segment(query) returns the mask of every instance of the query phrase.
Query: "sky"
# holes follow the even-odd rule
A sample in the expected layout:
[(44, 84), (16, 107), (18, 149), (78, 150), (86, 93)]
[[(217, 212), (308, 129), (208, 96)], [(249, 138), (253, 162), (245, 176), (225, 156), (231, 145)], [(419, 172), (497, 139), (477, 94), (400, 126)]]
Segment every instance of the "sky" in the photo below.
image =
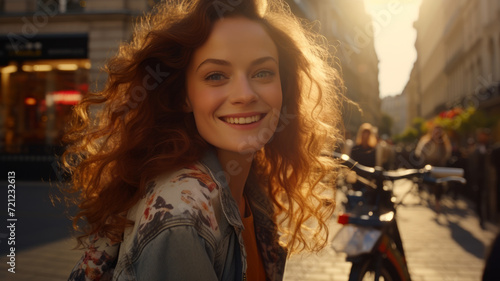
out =
[(379, 90), (381, 98), (393, 95), (400, 94), (408, 81), (410, 73), (417, 56), (414, 45), (416, 37), (416, 32), (413, 27), (413, 23), (418, 17), (418, 9), (422, 0), (364, 0), (365, 6), (368, 13), (372, 15), (373, 22), (375, 47), (379, 61), (379, 82), (380, 86)]

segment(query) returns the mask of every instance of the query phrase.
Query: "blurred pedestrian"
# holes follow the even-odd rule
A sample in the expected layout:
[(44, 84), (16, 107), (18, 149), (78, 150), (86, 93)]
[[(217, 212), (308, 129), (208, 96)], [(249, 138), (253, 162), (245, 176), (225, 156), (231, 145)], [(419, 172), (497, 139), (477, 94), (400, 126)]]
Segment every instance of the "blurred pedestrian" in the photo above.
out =
[(355, 146), (352, 147), (350, 157), (359, 163), (366, 166), (373, 167), (376, 165), (376, 151), (377, 139), (374, 127), (369, 123), (364, 123), (359, 127), (356, 139)]
[[(415, 155), (423, 165), (442, 166), (440, 167), (446, 166), (448, 160), (451, 156), (452, 148), (449, 138), (443, 128), (439, 125), (435, 125), (430, 128), (429, 132), (420, 139), (415, 150)], [(440, 202), (443, 192), (443, 186), (439, 184), (430, 185), (433, 191), (435, 200), (435, 209), (438, 214), (441, 208), (440, 206)]]
[(475, 194), (476, 211), (480, 221), (480, 225), (484, 230), (485, 224), (486, 209), (487, 205), (485, 199), (489, 177), (488, 167), (491, 153), (489, 145), (490, 129), (484, 128), (479, 128), (476, 133), (476, 143), (471, 154), (470, 155), (468, 161), (470, 186), (471, 186)]
[[(155, 10), (141, 21), (130, 43), (123, 44), (107, 65), (108, 79), (103, 92), (86, 96), (76, 108), (71, 129), (65, 139), (69, 146), (63, 157), (66, 167), (72, 175), (72, 191), (78, 194), (80, 211), (74, 219), (75, 225), (84, 222), (83, 234), (79, 241), (86, 246), (86, 251), (71, 273), (70, 280), (282, 280), (287, 255), (305, 250), (319, 251), (327, 244), (328, 224), (336, 204), (324, 204), (328, 186), (321, 181), (335, 170), (335, 161), (321, 155), (324, 149), (331, 149), (337, 138), (340, 116), (338, 103), (340, 76), (330, 64), (328, 46), (314, 33), (305, 29), (282, 0), (245, 0), (230, 6), (219, 1), (187, 0), (183, 1), (161, 1)], [(91, 117), (97, 113), (100, 123)]]

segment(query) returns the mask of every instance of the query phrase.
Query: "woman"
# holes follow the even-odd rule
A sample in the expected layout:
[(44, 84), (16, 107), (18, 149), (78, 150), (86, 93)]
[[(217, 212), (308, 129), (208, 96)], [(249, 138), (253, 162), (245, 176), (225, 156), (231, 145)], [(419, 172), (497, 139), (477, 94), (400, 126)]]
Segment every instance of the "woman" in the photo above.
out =
[[(166, 1), (140, 23), (131, 43), (122, 45), (118, 54), (107, 64), (108, 82), (103, 92), (86, 97), (75, 110), (74, 124), (65, 138), (70, 145), (62, 158), (72, 175), (73, 191), (80, 194), (79, 202), (80, 211), (73, 221), (75, 226), (83, 220), (86, 226), (79, 241), (88, 248), (72, 272), (69, 280), (282, 280), (286, 255), (304, 250), (318, 250), (325, 246), (328, 233), (326, 222), (333, 212), (334, 204), (324, 204), (324, 200), (332, 200), (333, 194), (321, 180), (336, 166), (333, 161), (320, 157), (322, 151), (333, 144), (337, 136), (339, 81), (337, 72), (323, 59), (328, 58), (327, 46), (318, 45), (320, 37), (305, 30), (282, 1), (242, 1), (232, 6), (222, 1)], [(103, 107), (97, 122), (89, 117), (95, 104)]]
[(373, 126), (368, 123), (363, 123), (358, 130), (356, 140), (356, 144), (351, 150), (351, 158), (363, 165), (373, 167), (376, 165), (376, 150), (377, 140), (375, 135)]
[[(452, 149), (451, 143), (443, 128), (439, 125), (433, 125), (426, 135), (422, 136), (417, 145), (415, 151), (415, 156), (420, 159), (420, 163), (426, 165), (428, 164), (434, 166), (446, 166), (449, 158), (451, 157)], [(443, 192), (443, 188), (440, 184), (433, 185), (435, 201), (435, 209), (438, 214), (440, 211), (440, 202)]]

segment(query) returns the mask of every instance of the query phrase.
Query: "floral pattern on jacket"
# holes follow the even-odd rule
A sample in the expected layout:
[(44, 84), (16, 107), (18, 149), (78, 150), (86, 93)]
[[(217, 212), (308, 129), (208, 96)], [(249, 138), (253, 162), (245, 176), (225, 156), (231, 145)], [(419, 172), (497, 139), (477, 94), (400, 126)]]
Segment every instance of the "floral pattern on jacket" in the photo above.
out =
[[(214, 190), (218, 188), (208, 175), (204, 173), (197, 166), (193, 165), (184, 169), (177, 175), (168, 182), (173, 186), (182, 186), (182, 184), (194, 179), (204, 188), (198, 192), (188, 189), (182, 189), (180, 192), (180, 198), (166, 198), (162, 195), (162, 191), (163, 186), (158, 186), (156, 181), (151, 183), (145, 196), (146, 204), (143, 216), (138, 219), (138, 230), (135, 238), (136, 242), (135, 245), (140, 245), (139, 241), (146, 239), (154, 233), (164, 225), (165, 221), (175, 216), (183, 215), (189, 217), (216, 231), (218, 227), (216, 219), (210, 204), (210, 193)], [(171, 202), (179, 199), (185, 204), (174, 207)]]
[(95, 235), (94, 235), (89, 238), (89, 245), (83, 256), (73, 269), (68, 280), (83, 281), (87, 280), (104, 281), (112, 280), (113, 270), (116, 264), (118, 253), (119, 243), (111, 243), (109, 239)]

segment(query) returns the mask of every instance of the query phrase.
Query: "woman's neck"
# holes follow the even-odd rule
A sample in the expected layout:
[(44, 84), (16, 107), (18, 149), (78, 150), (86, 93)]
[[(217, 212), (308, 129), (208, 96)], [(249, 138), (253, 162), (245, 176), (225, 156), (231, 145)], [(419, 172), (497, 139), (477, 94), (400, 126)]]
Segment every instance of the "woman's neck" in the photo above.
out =
[(239, 207), (240, 214), (243, 217), (245, 210), (245, 204), (243, 196), (244, 192), (244, 188), (249, 174), (252, 163), (253, 158), (253, 154), (244, 154), (222, 150), (217, 150), (217, 155), (223, 170), (226, 172), (227, 181), (231, 191), (233, 197)]

